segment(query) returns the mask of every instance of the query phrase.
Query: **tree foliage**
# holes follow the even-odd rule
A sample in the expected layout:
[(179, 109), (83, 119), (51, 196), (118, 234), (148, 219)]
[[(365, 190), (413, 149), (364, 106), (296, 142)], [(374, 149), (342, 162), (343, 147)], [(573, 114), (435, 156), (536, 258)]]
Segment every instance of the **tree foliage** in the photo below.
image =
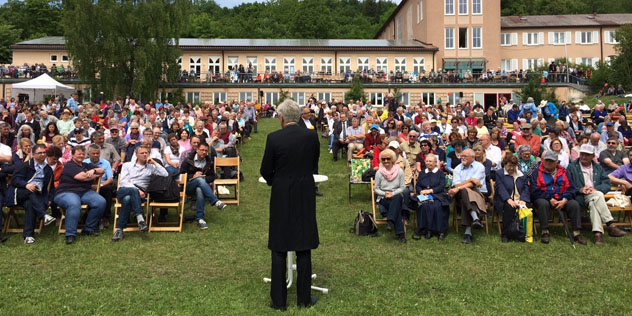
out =
[(599, 13), (632, 13), (632, 1), (628, 0), (610, 0), (606, 1), (600, 0), (557, 0), (553, 1), (549, 0), (501, 0), (501, 12), (503, 16), (521, 15), (549, 15), (572, 14), (589, 14), (595, 11)]
[(128, 1), (106, 0), (95, 1), (89, 0), (69, 0), (64, 2), (64, 13), (63, 22), (66, 45), (71, 59), (78, 68), (81, 79), (108, 95), (127, 94), (149, 98), (154, 98), (156, 93), (164, 79), (174, 80), (179, 72), (177, 60), (181, 53), (177, 46), (178, 40), (188, 22), (190, 9), (188, 0), (142, 0)]
[(522, 87), (518, 94), (523, 102), (527, 102), (526, 101), (528, 97), (532, 97), (537, 106), (542, 100), (546, 100), (555, 104), (558, 104), (554, 89), (546, 87), (542, 85), (540, 80), (541, 78), (537, 76), (529, 77), (529, 80), (526, 85)]
[(363, 87), (359, 77), (357, 76), (353, 79), (352, 83), (351, 88), (348, 92), (345, 93), (344, 99), (345, 97), (345, 102), (354, 102), (358, 100), (363, 100), (361, 101), (366, 102), (367, 98)]

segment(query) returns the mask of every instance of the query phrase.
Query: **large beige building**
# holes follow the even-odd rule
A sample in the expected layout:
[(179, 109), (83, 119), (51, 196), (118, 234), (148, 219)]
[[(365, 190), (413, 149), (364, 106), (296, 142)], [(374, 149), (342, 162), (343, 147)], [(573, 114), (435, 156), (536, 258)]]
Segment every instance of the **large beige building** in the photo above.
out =
[(597, 14), (500, 17), (500, 0), (403, 0), (374, 38), (387, 39), (416, 40), (439, 48), (434, 61), (438, 68), (443, 70), (470, 69), (474, 71), (486, 69), (513, 71), (524, 69), (532, 69), (536, 66), (548, 64), (553, 60), (560, 58), (568, 58), (572, 63), (595, 66), (600, 61), (607, 62), (611, 56), (616, 54), (614, 33), (619, 26), (632, 23), (632, 14)]

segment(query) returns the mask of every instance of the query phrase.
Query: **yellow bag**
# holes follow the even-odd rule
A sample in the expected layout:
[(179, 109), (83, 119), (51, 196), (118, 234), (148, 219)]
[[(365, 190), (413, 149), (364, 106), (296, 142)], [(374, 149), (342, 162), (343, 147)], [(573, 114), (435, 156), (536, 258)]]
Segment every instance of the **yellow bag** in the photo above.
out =
[(521, 222), (524, 228), (525, 232), (525, 242), (532, 243), (533, 243), (533, 216), (532, 209), (530, 208), (523, 207), (518, 209), (518, 213), (519, 219)]

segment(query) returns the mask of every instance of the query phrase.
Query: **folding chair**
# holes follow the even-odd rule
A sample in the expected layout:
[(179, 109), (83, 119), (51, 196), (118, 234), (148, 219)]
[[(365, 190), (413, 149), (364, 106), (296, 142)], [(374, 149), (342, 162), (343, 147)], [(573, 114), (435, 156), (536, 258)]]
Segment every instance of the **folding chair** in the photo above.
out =
[[(20, 224), (18, 216), (16, 212), (19, 211), (25, 211), (22, 206), (11, 206), (7, 208), (7, 212), (6, 216), (2, 214), (5, 218), (4, 226), (2, 229), (3, 232), (8, 233), (23, 233), (23, 226), (24, 225)], [(43, 228), (43, 219), (39, 221), (39, 226), (34, 229), (35, 233), (39, 234)], [(16, 227), (11, 227), (12, 222), (16, 223)]]
[[(59, 221), (58, 233), (63, 234), (66, 232), (65, 225), (66, 213), (65, 209), (64, 209), (60, 207), (61, 214), (61, 218)], [(94, 179), (92, 183), (97, 185), (96, 192), (98, 193), (100, 192), (101, 182), (101, 177), (97, 177), (99, 178)], [(81, 204), (81, 212), (87, 212), (89, 206), (85, 204)], [(81, 233), (83, 228), (83, 224), (79, 224), (77, 228), (77, 233)], [(80, 217), (81, 219), (81, 214)]]
[[(114, 215), (113, 232), (115, 232), (117, 228), (117, 221), (119, 217), (119, 212), (122, 206), (115, 195), (113, 198), (114, 202)], [(146, 202), (150, 199), (149, 194), (146, 194), (145, 199), (141, 202), (142, 214), (146, 219), (148, 217), (149, 211), (148, 205), (150, 205)], [(139, 231), (139, 229), (136, 225), (131, 227), (129, 226), (123, 229), (124, 232), (128, 232)], [(119, 174), (117, 184), (117, 188), (121, 187), (120, 186), (120, 182), (121, 178)]]
[(349, 178), (348, 191), (348, 195), (349, 203), (351, 203), (351, 189), (352, 185), (361, 184), (368, 184), (371, 182), (362, 181), (362, 175), (366, 170), (370, 169), (370, 159), (351, 159), (351, 168)]
[[(608, 206), (608, 209), (612, 212), (618, 212), (617, 221), (614, 225), (617, 226), (628, 226), (632, 227), (632, 207), (624, 207)], [(626, 190), (625, 186), (619, 186), (613, 185), (610, 189), (615, 192), (609, 192), (604, 196), (606, 200), (608, 200), (614, 197), (617, 191), (621, 194), (625, 194)], [(629, 220), (626, 222), (626, 218)], [(623, 216), (623, 219), (620, 218)]]
[[(371, 179), (370, 183), (371, 189), (371, 193), (372, 199), (371, 197), (372, 204), (372, 208), (373, 218), (376, 224), (386, 224), (387, 220), (384, 218), (380, 218), (378, 219), (376, 215), (376, 200), (374, 188), (375, 188), (375, 183), (374, 179)], [(407, 221), (405, 218), (401, 218), (404, 226), (404, 233), (406, 233), (406, 229)]]
[[(214, 165), (216, 167), (236, 167), (237, 173), (237, 178), (233, 179), (218, 179), (214, 180), (213, 185), (213, 190), (216, 194), (219, 199), (226, 204), (235, 204), (239, 205), (239, 194), (240, 178), (239, 180), (240, 166), (239, 157), (221, 158), (215, 156)], [(220, 195), (217, 189), (219, 185), (224, 186), (232, 186), (235, 188), (234, 195), (228, 199), (220, 198)]]
[[(177, 202), (149, 202), (149, 208), (150, 212), (149, 221), (149, 231), (171, 231), (180, 232), (182, 231), (182, 227), (184, 215), (184, 207), (186, 200), (186, 192), (187, 174), (185, 173), (180, 175), (178, 185), (183, 187), (180, 193), (180, 200)], [(153, 219), (156, 217), (156, 209), (174, 209), (177, 211), (178, 221), (174, 222), (161, 222), (157, 219)]]

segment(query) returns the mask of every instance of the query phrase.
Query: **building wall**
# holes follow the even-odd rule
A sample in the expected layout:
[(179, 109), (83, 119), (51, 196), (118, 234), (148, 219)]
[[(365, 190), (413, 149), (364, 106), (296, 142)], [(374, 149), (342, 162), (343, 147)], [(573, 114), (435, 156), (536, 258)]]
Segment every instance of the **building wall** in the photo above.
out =
[[(26, 63), (30, 65), (35, 64), (33, 63), (43, 64), (50, 68), (54, 64), (57, 66), (62, 65), (67, 66), (71, 64), (69, 60), (67, 60), (68, 56), (67, 51), (61, 50), (51, 50), (53, 51), (45, 50), (13, 50), (13, 59), (12, 64), (17, 66), (18, 65), (22, 65)], [(56, 57), (56, 61), (52, 59), (54, 55)]]
[[(606, 42), (610, 37), (606, 32), (615, 31), (617, 27), (585, 27), (581, 28), (575, 27), (570, 27), (566, 28), (542, 28), (520, 29), (507, 29), (502, 31), (503, 34), (510, 34), (515, 40), (508, 46), (502, 45), (500, 49), (501, 59), (508, 60), (514, 59), (513, 65), (519, 69), (528, 68), (524, 61), (528, 59), (538, 59), (547, 66), (551, 60), (568, 57), (573, 63), (580, 63), (585, 62), (580, 58), (592, 58), (591, 66), (596, 66), (598, 60), (607, 61), (608, 57), (617, 54), (615, 50), (615, 44)], [(577, 41), (577, 32), (591, 32), (595, 39), (589, 44), (583, 44)], [(525, 34), (537, 34), (543, 37), (541, 41), (538, 37), (539, 44), (535, 45), (528, 45), (525, 42)], [(566, 44), (554, 44), (555, 33), (564, 33), (565, 41)], [(570, 34), (570, 39), (566, 39)]]

